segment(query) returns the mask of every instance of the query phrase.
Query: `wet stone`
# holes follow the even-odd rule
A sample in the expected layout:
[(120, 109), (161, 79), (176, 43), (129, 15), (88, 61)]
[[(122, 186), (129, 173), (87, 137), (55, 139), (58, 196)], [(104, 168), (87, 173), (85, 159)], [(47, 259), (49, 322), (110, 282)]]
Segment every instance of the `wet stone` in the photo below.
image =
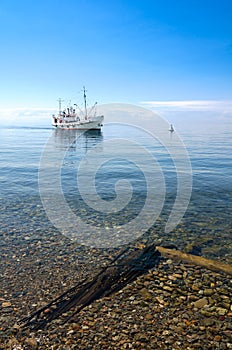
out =
[(208, 305), (208, 299), (205, 297), (202, 298), (198, 300), (193, 303), (194, 308), (202, 308), (207, 305)]
[(3, 302), (1, 306), (3, 307), (1, 308), (7, 308), (11, 306), (11, 302), (5, 301), (7, 302)]

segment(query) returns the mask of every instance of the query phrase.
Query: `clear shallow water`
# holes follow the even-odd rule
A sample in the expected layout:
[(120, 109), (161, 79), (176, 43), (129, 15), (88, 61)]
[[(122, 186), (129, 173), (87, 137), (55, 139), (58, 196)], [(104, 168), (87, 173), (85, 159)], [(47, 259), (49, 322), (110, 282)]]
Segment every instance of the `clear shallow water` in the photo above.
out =
[[(232, 203), (232, 168), (231, 164), (232, 146), (232, 124), (228, 121), (222, 123), (216, 119), (212, 121), (208, 129), (206, 122), (201, 129), (201, 124), (196, 125), (193, 119), (187, 124), (183, 125), (177, 120), (175, 125), (180, 135), (189, 154), (192, 167), (193, 185), (191, 198), (187, 211), (178, 226), (170, 233), (164, 235), (164, 227), (173, 205), (177, 189), (177, 175), (173, 160), (164, 147), (146, 132), (127, 126), (120, 127), (116, 125), (106, 124), (101, 132), (90, 132), (80, 136), (77, 132), (53, 130), (49, 126), (17, 127), (5, 127), (0, 130), (0, 187), (1, 209), (0, 221), (2, 233), (28, 235), (45, 231), (52, 232), (58, 231), (48, 219), (40, 198), (38, 182), (38, 171), (43, 150), (48, 139), (52, 140), (52, 157), (68, 148), (61, 167), (61, 179), (62, 189), (66, 200), (73, 212), (87, 222), (102, 226), (122, 225), (137, 216), (145, 202), (148, 189), (145, 176), (138, 165), (128, 160), (130, 155), (135, 153), (140, 165), (145, 166), (149, 173), (149, 163), (133, 144), (129, 146), (126, 153), (120, 149), (120, 142), (117, 149), (107, 161), (102, 160), (102, 164), (96, 172), (95, 182), (97, 191), (101, 198), (109, 203), (116, 198), (115, 184), (120, 180), (128, 180), (132, 187), (131, 199), (124, 209), (114, 213), (100, 213), (96, 210), (89, 207), (81, 197), (78, 186), (77, 173), (80, 162), (88, 162), (85, 157), (92, 148), (97, 148), (100, 160), (106, 141), (119, 138), (128, 139), (149, 150), (159, 166), (164, 178), (165, 188), (165, 200), (160, 217), (154, 224), (151, 229), (155, 239), (169, 241), (183, 248), (187, 246), (198, 246), (206, 256), (227, 258), (232, 259), (232, 234), (231, 225)], [(159, 177), (151, 171), (156, 189), (156, 196), (163, 193), (157, 184)], [(88, 181), (92, 180), (86, 175), (84, 193), (88, 198), (89, 192)], [(169, 135), (171, 145), (175, 146), (174, 140), (177, 133)], [(121, 188), (127, 190), (128, 184), (124, 183)], [(128, 153), (128, 159), (124, 158)]]

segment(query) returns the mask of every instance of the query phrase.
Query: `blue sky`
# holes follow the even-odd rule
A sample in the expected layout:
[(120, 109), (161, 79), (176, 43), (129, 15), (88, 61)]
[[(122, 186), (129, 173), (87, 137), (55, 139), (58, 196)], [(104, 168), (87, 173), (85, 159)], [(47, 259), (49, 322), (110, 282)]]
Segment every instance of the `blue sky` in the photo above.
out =
[(0, 109), (13, 108), (57, 108), (57, 98), (78, 99), (83, 85), (87, 87), (89, 97), (101, 103), (122, 102), (164, 108), (189, 106), (193, 100), (193, 108), (204, 108), (209, 105), (214, 108), (219, 106), (227, 112), (232, 110), (232, 23), (231, 19), (232, 7), (232, 0), (165, 0), (161, 1), (149, 0), (85, 0), (68, 0), (64, 1), (46, 0), (35, 1), (29, 0), (0, 0), (0, 39), (1, 49), (0, 62), (1, 72), (0, 95)]

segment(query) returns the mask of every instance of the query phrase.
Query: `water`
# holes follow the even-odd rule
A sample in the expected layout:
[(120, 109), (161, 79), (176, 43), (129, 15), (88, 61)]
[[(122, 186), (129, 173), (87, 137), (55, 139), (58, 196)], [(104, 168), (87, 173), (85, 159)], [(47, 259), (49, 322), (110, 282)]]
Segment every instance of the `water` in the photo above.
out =
[[(232, 211), (232, 168), (231, 164), (232, 144), (231, 138), (232, 124), (229, 119), (223, 120), (214, 116), (209, 122), (208, 116), (201, 115), (195, 120), (192, 116), (187, 123), (177, 117), (174, 121), (175, 133), (171, 134), (167, 131), (170, 147), (175, 147), (175, 139), (179, 134), (188, 152), (192, 168), (193, 184), (190, 202), (184, 216), (176, 227), (170, 233), (165, 233), (165, 226), (173, 206), (177, 192), (177, 174), (173, 159), (166, 149), (146, 131), (124, 125), (105, 124), (101, 132), (89, 132), (81, 135), (74, 131), (64, 131), (54, 130), (47, 124), (34, 123), (33, 126), (5, 126), (0, 129), (0, 192), (1, 204), (0, 229), (3, 234), (27, 236), (46, 231), (52, 233), (60, 230), (48, 218), (48, 213), (41, 200), (38, 175), (45, 146), (50, 139), (49, 154), (47, 160), (47, 177), (46, 186), (50, 186), (51, 202), (56, 191), (57, 182), (53, 178), (57, 154), (64, 154), (60, 170), (60, 179), (63, 193), (66, 202), (74, 215), (79, 216), (85, 223), (99, 227), (123, 227), (129, 221), (138, 217), (145, 203), (148, 191), (153, 191), (157, 200), (155, 204), (158, 207), (164, 193), (161, 213), (148, 230), (158, 242), (167, 241), (190, 251), (197, 245), (205, 256), (232, 259), (231, 215)], [(96, 170), (95, 180), (96, 190), (100, 200), (93, 196), (90, 185), (92, 180), (90, 172), (97, 158), (101, 164)], [(148, 150), (156, 162), (154, 170), (151, 166), (150, 160), (137, 147)], [(148, 206), (144, 219), (149, 221), (153, 208)], [(111, 149), (107, 143), (112, 139), (117, 142), (116, 147)], [(84, 172), (78, 180), (77, 173), (81, 163)], [(94, 159), (86, 156), (94, 149)], [(123, 140), (130, 140), (128, 145), (123, 144)], [(117, 194), (122, 196), (116, 204)], [(106, 206), (101, 210), (99, 202)], [(119, 188), (114, 187), (121, 180)], [(83, 183), (81, 191), (78, 184)], [(59, 198), (55, 204), (59, 207)], [(107, 152), (107, 159), (104, 158)]]

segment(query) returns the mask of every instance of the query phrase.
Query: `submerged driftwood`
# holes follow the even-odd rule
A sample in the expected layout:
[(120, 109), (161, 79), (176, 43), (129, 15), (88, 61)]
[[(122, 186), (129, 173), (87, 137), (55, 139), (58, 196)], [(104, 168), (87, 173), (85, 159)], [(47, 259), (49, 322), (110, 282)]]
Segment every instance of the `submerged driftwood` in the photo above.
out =
[(90, 305), (94, 301), (103, 297), (108, 296), (121, 289), (141, 275), (145, 273), (150, 269), (157, 266), (162, 256), (179, 260), (215, 271), (221, 272), (232, 275), (232, 266), (216, 261), (203, 258), (195, 255), (187, 254), (175, 249), (170, 249), (158, 246), (152, 245), (147, 246), (141, 245), (140, 248), (128, 248), (118, 254), (114, 260), (97, 274), (92, 278), (80, 282), (70, 289), (50, 302), (40, 309), (34, 312), (20, 321), (21, 327), (29, 327), (35, 329), (40, 329), (45, 327), (52, 321), (56, 319), (66, 312), (70, 311), (69, 317), (65, 319), (65, 323), (86, 306)]
[(221, 272), (231, 275), (232, 275), (232, 266), (228, 264), (222, 263), (218, 261), (204, 258), (202, 257), (190, 254), (184, 253), (178, 250), (165, 248), (163, 247), (157, 246), (156, 248), (164, 257), (177, 259), (180, 260), (199, 266), (209, 269), (209, 270)]
[(142, 249), (134, 248), (133, 250), (127, 249), (121, 252), (114, 260), (91, 279), (83, 281), (79, 283), (35, 312), (19, 321), (22, 327), (29, 327), (35, 329), (39, 329), (43, 328), (52, 321), (72, 309), (72, 313), (65, 322), (69, 320), (77, 313), (86, 306), (90, 304), (94, 301), (103, 297), (108, 296), (115, 292), (120, 290), (129, 283), (135, 280), (139, 276), (145, 273), (159, 263), (161, 255), (154, 245), (150, 245)]

